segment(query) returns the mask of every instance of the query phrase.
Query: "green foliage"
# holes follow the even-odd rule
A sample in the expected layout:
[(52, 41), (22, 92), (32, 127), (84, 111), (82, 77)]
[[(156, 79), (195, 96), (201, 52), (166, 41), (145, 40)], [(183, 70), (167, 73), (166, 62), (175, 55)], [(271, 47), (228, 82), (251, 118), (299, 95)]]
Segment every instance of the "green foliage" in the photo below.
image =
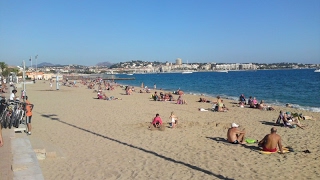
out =
[(8, 67), (8, 65), (4, 62), (0, 62), (0, 68), (3, 76), (7, 76), (9, 74), (5, 75), (4, 73), (8, 73), (10, 72), (5, 72), (5, 71)]

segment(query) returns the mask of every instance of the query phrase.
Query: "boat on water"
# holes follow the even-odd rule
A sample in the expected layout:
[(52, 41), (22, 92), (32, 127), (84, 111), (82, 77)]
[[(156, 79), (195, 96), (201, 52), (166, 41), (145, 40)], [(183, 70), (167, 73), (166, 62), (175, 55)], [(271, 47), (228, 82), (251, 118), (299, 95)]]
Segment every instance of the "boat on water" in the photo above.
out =
[(131, 74), (126, 74), (129, 75), (134, 75), (130, 73)]
[(182, 74), (187, 74), (194, 73), (192, 71), (182, 71)]
[(217, 72), (228, 73), (228, 70), (216, 70), (213, 72)]
[(313, 72), (320, 72), (320, 69), (317, 69)]

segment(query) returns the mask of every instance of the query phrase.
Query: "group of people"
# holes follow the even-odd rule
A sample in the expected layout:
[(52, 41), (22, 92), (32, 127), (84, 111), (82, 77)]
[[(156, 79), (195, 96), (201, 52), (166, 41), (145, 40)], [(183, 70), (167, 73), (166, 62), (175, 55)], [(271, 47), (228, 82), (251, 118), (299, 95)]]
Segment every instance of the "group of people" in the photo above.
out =
[(301, 128), (302, 129), (304, 129), (305, 126), (301, 124), (300, 119), (299, 121), (299, 117), (292, 117), (294, 116), (290, 113), (292, 112), (286, 112), (280, 111), (279, 115), (276, 121), (276, 124), (280, 124), (282, 123), (284, 127), (288, 127), (295, 128), (297, 126)]
[(220, 96), (217, 96), (217, 98), (216, 102), (213, 102), (214, 106), (213, 104), (212, 110), (214, 111), (221, 112), (225, 112), (229, 110), (225, 105), (223, 101)]
[[(163, 122), (159, 114), (157, 113), (155, 117), (153, 119), (151, 123), (151, 126), (148, 128), (161, 128), (159, 127), (163, 126)], [(177, 126), (178, 122), (178, 117), (173, 113), (175, 112), (171, 112), (170, 117), (169, 115), (170, 122), (170, 126), (171, 128), (175, 128)]]
[[(27, 131), (26, 131), (28, 135), (31, 135), (31, 128), (32, 130), (31, 122), (32, 116), (32, 112), (34, 105), (30, 103), (29, 99), (28, 101), (28, 96), (23, 96), (20, 98), (24, 99), (25, 97), (25, 111), (27, 127)], [(16, 94), (17, 92), (17, 91), (15, 88), (10, 95), (9, 100), (9, 102), (13, 102), (20, 99), (19, 98)]]
[[(270, 134), (267, 134), (262, 140), (258, 142), (258, 146), (262, 148), (263, 151), (270, 152), (275, 152), (279, 151), (282, 153), (283, 153), (283, 149), (282, 145), (281, 138), (277, 133), (277, 129), (274, 127), (272, 127), (271, 130)], [(227, 140), (229, 143), (236, 144), (245, 144), (245, 137), (246, 133), (245, 129), (240, 130), (239, 127), (239, 125), (235, 123), (232, 123), (231, 126), (232, 127), (228, 129), (227, 136)], [(278, 146), (278, 150), (277, 148)]]
[(247, 105), (251, 108), (254, 108), (262, 110), (270, 110), (268, 111), (274, 110), (274, 108), (270, 106), (265, 104), (264, 100), (261, 100), (259, 104), (258, 100), (254, 97), (250, 96), (247, 102), (246, 99), (244, 95), (245, 94), (241, 94), (239, 98), (239, 107), (245, 107), (245, 105)]

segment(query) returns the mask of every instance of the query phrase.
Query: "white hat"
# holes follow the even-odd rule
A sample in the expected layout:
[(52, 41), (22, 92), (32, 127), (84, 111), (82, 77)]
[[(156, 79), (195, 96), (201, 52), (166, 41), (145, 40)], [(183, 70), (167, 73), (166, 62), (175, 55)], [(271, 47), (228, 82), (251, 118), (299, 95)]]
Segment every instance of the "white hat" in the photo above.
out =
[(231, 127), (239, 127), (239, 125), (235, 123), (232, 123)]

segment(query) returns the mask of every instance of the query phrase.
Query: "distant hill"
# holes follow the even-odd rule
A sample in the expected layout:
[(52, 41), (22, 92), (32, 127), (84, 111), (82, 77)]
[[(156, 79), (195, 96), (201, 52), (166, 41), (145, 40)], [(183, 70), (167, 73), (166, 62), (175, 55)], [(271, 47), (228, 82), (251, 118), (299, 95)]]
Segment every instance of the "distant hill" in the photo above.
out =
[[(54, 64), (46, 62), (44, 62), (36, 65), (38, 66), (37, 67), (41, 68), (42, 67), (50, 67), (54, 66), (55, 67), (63, 66), (65, 65), (58, 64)], [(31, 66), (33, 67), (37, 66), (34, 64)]]
[[(44, 67), (55, 66), (55, 65), (51, 63), (44, 62), (36, 65), (39, 67)], [(34, 64), (33, 66), (35, 66)]]
[(97, 66), (105, 66), (109, 67), (112, 66), (112, 63), (108, 62), (100, 62), (95, 65)]

